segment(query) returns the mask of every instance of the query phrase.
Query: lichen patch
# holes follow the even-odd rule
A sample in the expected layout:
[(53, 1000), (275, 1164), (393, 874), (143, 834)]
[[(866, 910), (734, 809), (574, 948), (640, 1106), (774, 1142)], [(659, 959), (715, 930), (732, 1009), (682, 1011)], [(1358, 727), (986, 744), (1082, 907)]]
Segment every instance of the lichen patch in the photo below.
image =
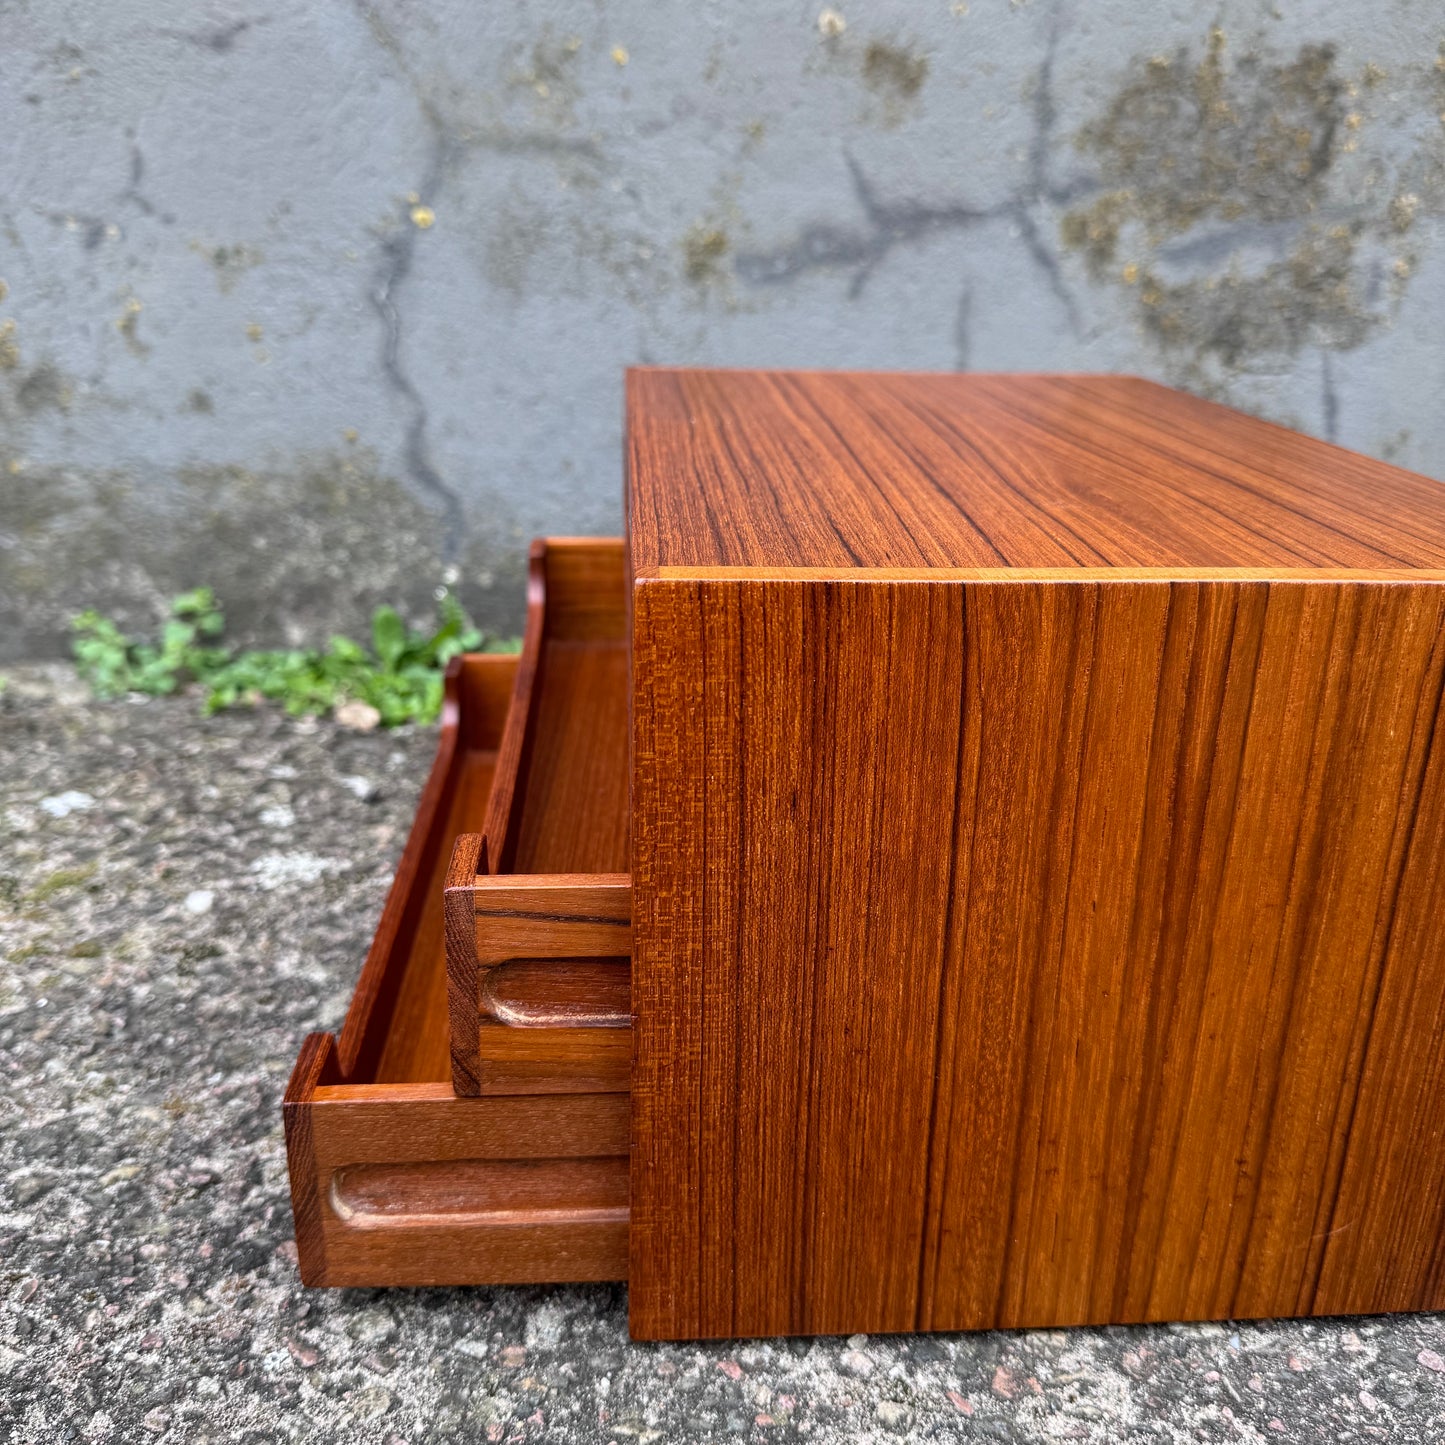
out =
[[(1132, 298), (1141, 330), (1158, 345), (1173, 381), (1226, 398), (1233, 373), (1272, 366), (1310, 349), (1350, 349), (1390, 323), (1417, 260), (1409, 239), (1419, 214), (1440, 209), (1445, 196), (1439, 140), (1400, 161), (1367, 154), (1374, 102), (1361, 98), (1382, 87), (1383, 74), (1345, 75), (1331, 46), (1312, 43), (1285, 57), (1256, 48), (1236, 52), (1217, 25), (1196, 46), (1134, 58), (1109, 101), (1075, 135), (1076, 148), (1094, 164), (1095, 190), (1061, 217), (1061, 238), (1097, 283), (1119, 287)], [(1430, 105), (1439, 82), (1424, 72), (1390, 81), (1400, 106)]]

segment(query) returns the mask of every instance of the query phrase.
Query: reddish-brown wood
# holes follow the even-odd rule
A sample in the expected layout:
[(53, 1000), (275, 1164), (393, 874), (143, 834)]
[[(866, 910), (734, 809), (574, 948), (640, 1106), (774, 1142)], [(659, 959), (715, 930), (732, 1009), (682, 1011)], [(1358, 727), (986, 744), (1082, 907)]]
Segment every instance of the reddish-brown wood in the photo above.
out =
[(626, 1094), (458, 1099), (446, 1083), (339, 1085), (322, 1081), (334, 1076), (334, 1039), (328, 1034), (309, 1036), (288, 1090), (284, 1113), (301, 1276), (308, 1285), (343, 1286), (492, 1284), (625, 1279), (628, 1228)]
[(1430, 480), (1137, 378), (1098, 376), (1015, 376), (639, 369), (628, 373), (629, 547), (636, 576), (674, 567), (949, 568), (1047, 568), (1087, 566), (1445, 568), (1445, 491)]
[(600, 956), (557, 960), (511, 959), (492, 970), (483, 990), (483, 1005), (495, 1016), (516, 1024), (533, 1027), (564, 1023), (602, 1027), (631, 1027), (630, 954), (628, 958)]
[(1430, 482), (1131, 379), (648, 373), (629, 381), (629, 564), (618, 543), (539, 543), (523, 657), (459, 669), (434, 774), (342, 1039), (309, 1038), (287, 1091), (287, 1139), (303, 1275), (313, 1283), (445, 1283), (630, 1277), (633, 1334), (648, 1337), (995, 1327), (1445, 1307), (1445, 1136), (1432, 1102), (1445, 1074), (1445, 491)]
[(457, 834), (467, 818), (479, 818), (490, 791), (500, 733), (514, 684), (517, 658), (486, 654), (453, 659), (447, 673), (437, 756), (421, 795), (413, 825), (339, 1037), (336, 1063), (342, 1075), (398, 1081), (443, 1077), (447, 1055), (445, 1030), (435, 1027), (446, 1009), (445, 955), (441, 916), (436, 904)]
[(628, 850), (627, 766), (628, 730), (625, 560), (622, 543), (609, 539), (545, 539), (533, 543), (530, 555), (527, 620), (511, 705), (499, 750), (496, 782), (487, 811), (481, 870), (488, 873), (601, 873), (626, 871)]
[[(456, 945), (447, 956), (453, 997), (465, 995), (452, 1021), (454, 1039), (459, 1028), (475, 1027), (475, 1091), (483, 1094), (625, 1092), (630, 1086), (630, 993), (619, 999), (619, 982), (606, 961), (631, 958), (631, 892), (629, 875), (564, 874), (560, 875), (479, 875), (462, 886), (448, 885), (446, 907), (456, 913), (470, 907), (472, 927), (452, 930)], [(497, 990), (504, 967), (528, 983), (520, 1008)], [(567, 989), (570, 1005), (561, 1012), (544, 1007), (549, 993)]]
[(1430, 1094), (1445, 1075), (1445, 740), (1445, 488), (1132, 379), (873, 377), (652, 372), (630, 379), (628, 509), (634, 586), (632, 1333), (645, 1337), (1005, 1327), (1445, 1306), (1445, 1144)]
[[(626, 1093), (571, 1093), (565, 1098), (528, 1097), (456, 1098), (450, 1084), (442, 887), (457, 835), (482, 824), (518, 660), (504, 657), (465, 657), (450, 669), (438, 755), (340, 1039), (317, 1033), (306, 1039), (287, 1090), (284, 1113), (299, 1259), (306, 1283), (336, 1285), (501, 1283), (626, 1277), (628, 1116)], [(545, 1005), (548, 994), (524, 975), (508, 995), (521, 1007)]]
[[(589, 1028), (578, 1014), (616, 1014), (617, 971), (581, 968), (576, 959), (628, 956), (627, 870), (629, 858), (627, 652), (623, 547), (618, 541), (548, 539), (532, 546), (526, 633), (483, 836), (459, 839), (446, 890), (452, 1079), (459, 1096), (526, 1091), (580, 1092), (629, 1088), (630, 1036), (625, 1018)], [(482, 1005), (488, 970), (513, 959), (552, 959), (574, 993), (592, 980), (600, 992), (591, 1000), (576, 998), (572, 1019), (529, 1023), (516, 1015), (487, 1017)], [(606, 919), (601, 938), (568, 922), (568, 918)], [(507, 903), (485, 908), (481, 892), (495, 887), (510, 891)], [(534, 913), (522, 930), (507, 926), (509, 913)]]

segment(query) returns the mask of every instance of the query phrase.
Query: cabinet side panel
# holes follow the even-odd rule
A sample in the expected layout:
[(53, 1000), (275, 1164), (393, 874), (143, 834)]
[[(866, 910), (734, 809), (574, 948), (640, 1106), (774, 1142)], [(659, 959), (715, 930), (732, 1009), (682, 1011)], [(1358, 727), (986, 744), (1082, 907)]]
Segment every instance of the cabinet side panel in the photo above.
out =
[(1435, 905), (1445, 873), (1445, 765), (1439, 738), (1444, 588), (1370, 583), (667, 583), (637, 586), (632, 1311), (640, 1337), (1001, 1327), (1416, 1307), (1441, 1301), (1445, 1267), (1436, 1245), (1445, 1202), (1440, 1130), (1425, 1102), (1445, 1071), (1445, 917)]
[(1151, 747), (1173, 613), (1167, 584), (1128, 588), (1017, 586), (967, 589), (969, 687), (965, 725), (967, 820), (957, 833), (957, 888), (950, 920), (931, 1140), (928, 1227), (920, 1271), (919, 1325), (982, 1327), (1029, 1310), (1072, 1320), (1087, 1315), (1098, 1255), (1117, 1251), (1118, 1212), (1127, 1191), (1118, 1176), (1120, 1112), (1109, 1091), (1132, 1067), (1139, 1001), (1130, 988), (1128, 939), (1145, 862)]
[(973, 678), (968, 728), (978, 725), (976, 810), (948, 954), (920, 1322), (936, 1329), (1310, 1312), (1357, 1095), (1362, 1060), (1440, 685), (1440, 590), (1364, 585), (1177, 584), (1099, 587), (1093, 608), (1070, 607), (1063, 589), (1046, 589), (1025, 605), (1007, 588), (974, 589), (967, 614)]

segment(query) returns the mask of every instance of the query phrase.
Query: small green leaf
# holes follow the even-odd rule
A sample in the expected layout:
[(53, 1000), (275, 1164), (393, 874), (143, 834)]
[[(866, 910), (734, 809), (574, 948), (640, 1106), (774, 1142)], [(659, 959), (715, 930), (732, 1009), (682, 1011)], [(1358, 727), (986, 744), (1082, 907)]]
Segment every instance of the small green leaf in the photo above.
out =
[(171, 602), (171, 614), (176, 617), (196, 616), (212, 611), (216, 605), (211, 588), (201, 587), (177, 596)]
[(390, 606), (381, 606), (374, 611), (372, 623), (373, 645), (376, 655), (385, 666), (394, 667), (407, 649), (407, 629), (399, 614)]

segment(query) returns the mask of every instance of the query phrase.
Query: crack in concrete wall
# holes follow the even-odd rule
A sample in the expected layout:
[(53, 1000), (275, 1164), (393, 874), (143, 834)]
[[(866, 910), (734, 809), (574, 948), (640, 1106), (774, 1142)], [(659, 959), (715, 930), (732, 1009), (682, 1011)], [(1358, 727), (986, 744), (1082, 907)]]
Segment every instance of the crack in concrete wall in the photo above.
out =
[[(447, 563), (453, 562), (459, 549), (463, 520), (462, 502), (456, 490), (447, 484), (431, 459), (428, 438), (429, 417), (427, 404), (402, 363), (403, 327), (399, 293), (412, 269), (418, 229), (412, 224), (408, 210), (390, 235), (380, 242), (382, 261), (371, 299), (383, 322), (382, 369), (392, 390), (402, 399), (408, 411), (404, 452), (407, 476), (424, 492), (440, 502), (444, 523), (441, 552)], [(431, 206), (438, 197), (446, 163), (447, 144), (439, 135), (433, 165), (418, 193), (418, 205)]]
[(850, 270), (849, 299), (859, 298), (875, 268), (896, 249), (939, 232), (968, 231), (998, 221), (1009, 222), (1064, 311), (1073, 334), (1082, 333), (1079, 307), (1034, 212), (1039, 208), (1066, 205), (1095, 188), (1085, 179), (1056, 184), (1050, 172), (1058, 116), (1053, 94), (1055, 60), (1069, 13), (1061, 6), (1053, 12), (1043, 57), (1033, 84), (1032, 123), (1027, 148), (1027, 166), (1021, 181), (1004, 199), (986, 205), (912, 198), (884, 200), (854, 155), (845, 157), (855, 197), (867, 224), (861, 229), (825, 220), (806, 224), (793, 241), (771, 250), (747, 250), (739, 254), (734, 265), (740, 279), (754, 286), (778, 286), (813, 271), (836, 269)]
[(358, 9), (381, 48), (394, 61), (414, 95), (431, 136), (430, 158), (423, 182), (402, 203), (397, 221), (380, 239), (381, 265), (371, 299), (383, 322), (382, 370), (392, 391), (403, 401), (407, 414), (403, 454), (407, 478), (439, 503), (442, 514), (441, 555), (450, 567), (460, 554), (465, 520), (462, 496), (443, 476), (433, 458), (428, 436), (430, 419), (426, 401), (404, 363), (404, 328), (400, 294), (412, 271), (420, 232), (430, 225), (448, 178), (467, 149), (491, 150), (501, 154), (577, 156), (597, 163), (601, 150), (589, 138), (511, 131), (499, 128), (474, 130), (452, 122), (414, 74), (401, 43), (373, 6), (358, 0)]

